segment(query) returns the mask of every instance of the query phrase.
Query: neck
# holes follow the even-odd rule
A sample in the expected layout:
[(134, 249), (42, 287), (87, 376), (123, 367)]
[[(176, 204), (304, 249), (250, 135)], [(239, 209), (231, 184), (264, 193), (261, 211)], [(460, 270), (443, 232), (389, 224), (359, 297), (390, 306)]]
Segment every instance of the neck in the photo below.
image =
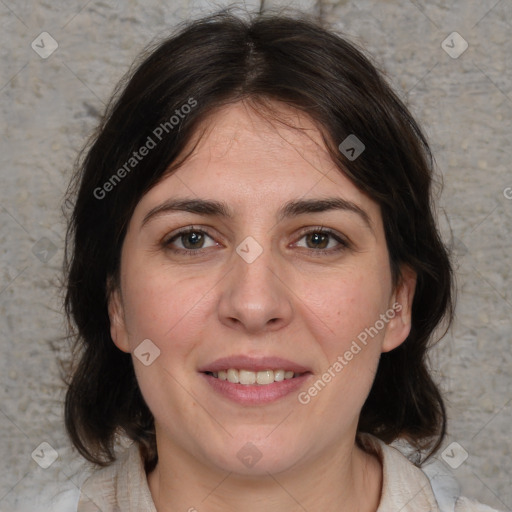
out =
[(157, 466), (148, 476), (148, 483), (157, 511), (162, 512), (186, 511), (191, 512), (233, 512), (241, 510), (248, 512), (261, 512), (263, 504), (266, 512), (295, 512), (299, 510), (321, 510), (341, 512), (375, 512), (379, 506), (382, 484), (382, 467), (378, 458), (363, 451), (352, 442), (341, 446), (327, 454), (319, 454), (316, 458), (297, 464), (291, 469), (274, 474), (268, 472), (258, 475), (242, 475), (206, 466), (174, 446), (164, 442), (158, 445), (159, 460)]

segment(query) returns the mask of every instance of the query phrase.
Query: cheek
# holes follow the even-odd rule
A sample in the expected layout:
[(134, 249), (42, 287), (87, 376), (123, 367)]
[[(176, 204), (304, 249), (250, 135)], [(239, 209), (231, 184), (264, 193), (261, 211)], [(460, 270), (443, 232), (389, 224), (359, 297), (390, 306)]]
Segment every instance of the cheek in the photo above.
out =
[(172, 340), (173, 348), (177, 348), (183, 337), (183, 330), (188, 333), (189, 338), (204, 322), (204, 310), (209, 307), (210, 299), (208, 292), (213, 286), (203, 280), (196, 277), (179, 277), (176, 272), (171, 272), (156, 268), (150, 271), (143, 271), (141, 266), (138, 270), (127, 271), (127, 278), (124, 284), (126, 323), (132, 346), (140, 340), (147, 338), (152, 339), (164, 351)]
[(379, 272), (374, 272), (359, 272), (355, 269), (334, 279), (325, 280), (324, 286), (308, 287), (308, 292), (303, 295), (305, 301), (300, 301), (300, 314), (303, 318), (322, 355), (322, 364), (315, 381), (300, 395), (300, 403), (313, 405), (318, 414), (318, 421), (327, 435), (329, 431), (333, 436), (341, 426), (357, 421), (357, 417), (371, 388), (378, 365), (381, 351), (381, 343), (386, 329), (372, 330), (382, 314), (388, 310), (388, 301), (390, 290), (390, 282)]
[(205, 309), (212, 307), (211, 294), (205, 293), (213, 287), (197, 277), (177, 277), (176, 272), (171, 273), (162, 268), (146, 270), (141, 266), (137, 272), (127, 270), (127, 278), (124, 283), (126, 322), (132, 353), (143, 340), (150, 339), (160, 350), (158, 357), (148, 366), (139, 363), (134, 355), (134, 366), (139, 386), (147, 404), (154, 415), (161, 423), (170, 424), (178, 418), (184, 418), (193, 413), (194, 402), (181, 384), (188, 380), (193, 360), (190, 355), (196, 348), (196, 339), (205, 339)]
[(391, 290), (389, 279), (376, 268), (367, 267), (365, 271), (355, 268), (342, 272), (335, 276), (326, 277), (323, 281), (316, 280), (314, 287), (312, 282), (303, 282), (303, 298), (304, 310), (303, 315), (310, 319), (310, 325), (316, 326), (317, 334), (315, 338), (320, 340), (332, 350), (341, 350), (367, 328), (371, 327), (388, 308), (388, 302)]

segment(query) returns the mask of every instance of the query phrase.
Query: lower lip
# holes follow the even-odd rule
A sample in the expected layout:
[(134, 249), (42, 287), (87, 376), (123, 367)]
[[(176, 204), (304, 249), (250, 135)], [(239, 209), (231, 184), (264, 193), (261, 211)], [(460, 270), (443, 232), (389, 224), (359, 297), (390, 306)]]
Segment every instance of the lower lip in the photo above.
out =
[(301, 387), (311, 374), (307, 373), (291, 379), (286, 379), (282, 381), (264, 385), (247, 385), (232, 383), (226, 380), (219, 379), (205, 373), (201, 373), (213, 390), (237, 403), (245, 405), (257, 405), (271, 403), (296, 391)]

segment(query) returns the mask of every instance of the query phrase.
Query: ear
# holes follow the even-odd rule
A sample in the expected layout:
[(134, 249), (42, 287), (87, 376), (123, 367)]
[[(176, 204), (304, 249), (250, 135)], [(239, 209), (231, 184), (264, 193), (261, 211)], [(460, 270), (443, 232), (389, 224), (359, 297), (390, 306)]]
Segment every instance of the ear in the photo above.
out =
[(114, 282), (114, 280), (110, 275), (107, 280), (107, 289), (108, 311), (110, 322), (110, 331), (111, 337), (115, 345), (121, 350), (128, 353), (130, 352), (126, 327), (124, 311), (120, 288)]
[(382, 352), (388, 352), (394, 349), (404, 342), (409, 334), (411, 329), (412, 307), (416, 285), (417, 275), (415, 271), (408, 266), (405, 265), (401, 267), (399, 281), (392, 296), (390, 303), (390, 311), (394, 311), (394, 315), (388, 323), (382, 347)]

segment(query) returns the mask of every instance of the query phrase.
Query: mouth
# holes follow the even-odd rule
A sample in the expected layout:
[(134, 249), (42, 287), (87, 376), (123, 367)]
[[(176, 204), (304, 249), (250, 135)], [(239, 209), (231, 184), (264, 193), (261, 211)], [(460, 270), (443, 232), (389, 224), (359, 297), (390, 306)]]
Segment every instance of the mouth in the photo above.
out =
[(308, 383), (313, 374), (310, 368), (283, 358), (270, 356), (258, 357), (252, 357), (241, 354), (237, 356), (224, 357), (197, 369), (203, 378), (209, 392), (213, 392), (212, 397), (216, 397), (245, 406), (261, 406), (278, 401), (286, 397), (290, 398)]
[(228, 368), (228, 369), (210, 372), (210, 371), (202, 372), (216, 379), (234, 384), (240, 384), (246, 386), (255, 385), (260, 386), (264, 386), (300, 377), (309, 372), (295, 372), (290, 370), (278, 369), (269, 369), (261, 371), (254, 371), (243, 369)]

